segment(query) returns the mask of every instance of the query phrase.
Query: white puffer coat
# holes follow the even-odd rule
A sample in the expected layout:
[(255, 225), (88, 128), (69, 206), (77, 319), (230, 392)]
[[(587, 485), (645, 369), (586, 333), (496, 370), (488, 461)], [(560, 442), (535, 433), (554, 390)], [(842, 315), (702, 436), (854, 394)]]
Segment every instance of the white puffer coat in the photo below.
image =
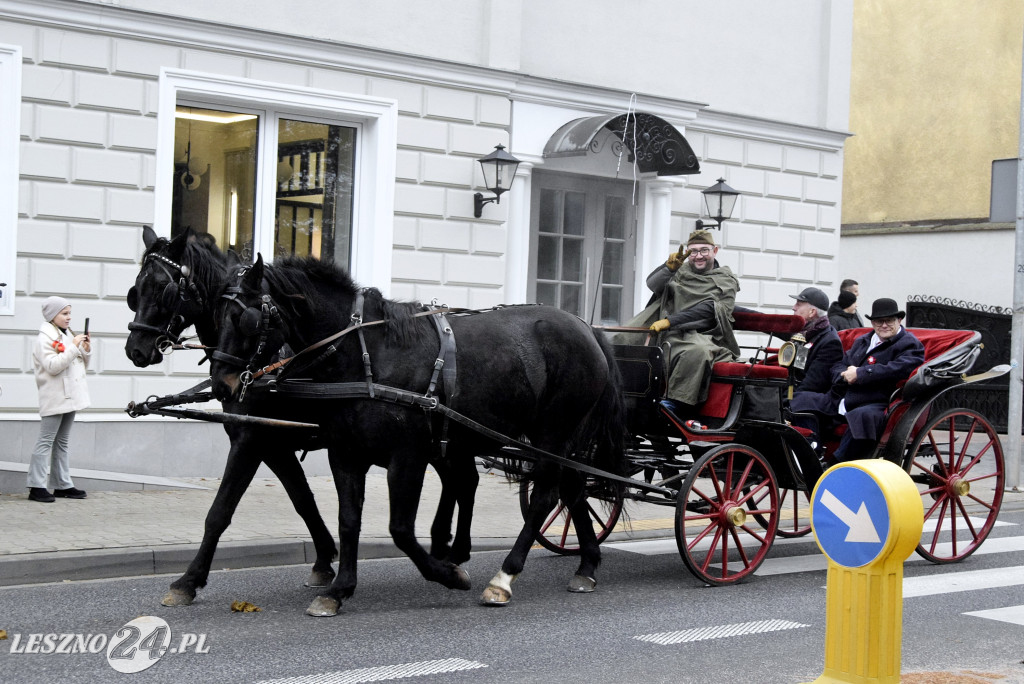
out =
[[(39, 392), (40, 413), (43, 417), (76, 411), (86, 408), (91, 404), (86, 383), (86, 369), (89, 359), (89, 354), (73, 344), (73, 335), (69, 332), (62, 333), (53, 323), (48, 322), (41, 325), (33, 353), (35, 376)], [(62, 344), (64, 349), (61, 353), (56, 343)]]

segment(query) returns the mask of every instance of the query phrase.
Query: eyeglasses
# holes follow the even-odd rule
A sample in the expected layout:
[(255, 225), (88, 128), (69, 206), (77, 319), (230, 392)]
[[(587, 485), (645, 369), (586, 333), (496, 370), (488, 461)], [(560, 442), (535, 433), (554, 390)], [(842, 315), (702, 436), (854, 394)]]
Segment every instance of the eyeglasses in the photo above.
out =
[(691, 256), (695, 256), (698, 255), (706, 257), (712, 253), (713, 249), (708, 247), (698, 248), (691, 248), (690, 253)]
[(887, 326), (888, 327), (897, 327), (899, 324), (899, 319), (895, 317), (891, 317), (893, 318), (875, 319), (871, 321), (874, 326), (881, 327)]

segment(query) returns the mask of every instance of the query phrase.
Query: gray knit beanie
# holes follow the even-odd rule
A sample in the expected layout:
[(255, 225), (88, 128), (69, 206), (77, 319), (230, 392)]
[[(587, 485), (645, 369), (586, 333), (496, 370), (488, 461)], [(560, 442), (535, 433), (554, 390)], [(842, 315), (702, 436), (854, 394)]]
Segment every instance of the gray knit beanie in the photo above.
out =
[(49, 296), (44, 302), (42, 306), (42, 314), (45, 321), (50, 322), (66, 307), (71, 305), (70, 301), (58, 296)]

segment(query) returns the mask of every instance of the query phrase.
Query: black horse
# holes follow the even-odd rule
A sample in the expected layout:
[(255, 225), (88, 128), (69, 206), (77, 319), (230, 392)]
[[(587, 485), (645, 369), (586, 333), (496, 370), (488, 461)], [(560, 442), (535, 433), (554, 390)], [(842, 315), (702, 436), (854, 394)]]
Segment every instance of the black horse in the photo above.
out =
[[(194, 325), (202, 343), (211, 346), (218, 341), (213, 314), (217, 294), (222, 288), (228, 275), (226, 258), (209, 237), (189, 230), (171, 241), (158, 237), (147, 225), (144, 229), (145, 252), (140, 272), (128, 295), (128, 304), (136, 314), (125, 347), (126, 353), (136, 366), (143, 367), (162, 361), (161, 345), (176, 341), (188, 326)], [(317, 587), (328, 586), (335, 575), (331, 564), (337, 553), (334, 539), (323, 521), (302, 468), (295, 455), (297, 444), (284, 430), (258, 426), (224, 425), (231, 444), (221, 484), (206, 518), (203, 540), (195, 557), (184, 574), (172, 583), (161, 603), (168, 606), (191, 605), (198, 589), (205, 586), (219, 539), (228, 526), (242, 496), (251, 483), (261, 462), (266, 464), (282, 483), (296, 510), (308, 526), (317, 555), (306, 586)], [(224, 402), (224, 412), (284, 418), (292, 409), (275, 396), (259, 396), (243, 405), (236, 401)]]
[[(439, 353), (441, 335), (421, 305), (387, 300), (376, 289), (360, 290), (343, 270), (313, 259), (287, 258), (265, 267), (260, 257), (253, 266), (239, 268), (236, 284), (223, 294), (218, 312), (220, 335), (211, 370), (214, 395), (226, 402), (240, 395), (255, 370), (267, 365), (270, 351), (286, 343), (300, 351), (362, 320), (362, 325), (293, 361), (310, 380), (290, 384), (322, 392), (312, 418), (324, 429), (339, 500), (340, 546), (339, 570), (332, 586), (306, 610), (310, 615), (334, 615), (355, 590), (357, 549), (366, 473), (373, 463), (388, 469), (391, 535), (397, 546), (410, 557), (425, 578), (451, 588), (468, 588), (468, 577), (461, 569), (428, 554), (415, 539), (414, 522), (427, 462), (445, 462), (456, 473), (475, 472), (474, 456), (495, 451), (495, 441), (454, 421), (448, 424), (438, 413), (411, 406), (386, 393), (356, 398), (332, 398), (331, 383), (372, 383), (405, 391), (407, 396), (427, 395)], [(472, 315), (448, 316), (458, 350), (454, 390), (438, 383), (435, 391), (446, 406), (503, 435), (528, 438), (532, 446), (619, 474), (625, 470), (623, 450), (624, 412), (616, 367), (603, 336), (572, 315), (548, 306), (515, 306)], [(509, 555), (481, 598), (484, 603), (502, 605), (511, 599), (511, 582), (521, 571), (544, 517), (560, 499), (571, 509), (582, 551), (580, 565), (568, 588), (572, 591), (593, 591), (600, 553), (584, 497), (585, 475), (542, 458), (531, 471), (534, 487), (525, 523)], [(278, 391), (288, 392), (282, 380)]]

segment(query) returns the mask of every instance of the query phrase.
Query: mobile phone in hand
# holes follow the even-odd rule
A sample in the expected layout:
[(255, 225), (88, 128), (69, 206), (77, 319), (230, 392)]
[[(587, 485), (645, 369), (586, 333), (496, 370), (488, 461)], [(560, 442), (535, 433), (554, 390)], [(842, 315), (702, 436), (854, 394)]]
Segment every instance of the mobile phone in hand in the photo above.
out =
[(88, 317), (85, 319), (84, 328), (84, 333), (87, 337), (89, 334), (89, 324), (90, 320)]

